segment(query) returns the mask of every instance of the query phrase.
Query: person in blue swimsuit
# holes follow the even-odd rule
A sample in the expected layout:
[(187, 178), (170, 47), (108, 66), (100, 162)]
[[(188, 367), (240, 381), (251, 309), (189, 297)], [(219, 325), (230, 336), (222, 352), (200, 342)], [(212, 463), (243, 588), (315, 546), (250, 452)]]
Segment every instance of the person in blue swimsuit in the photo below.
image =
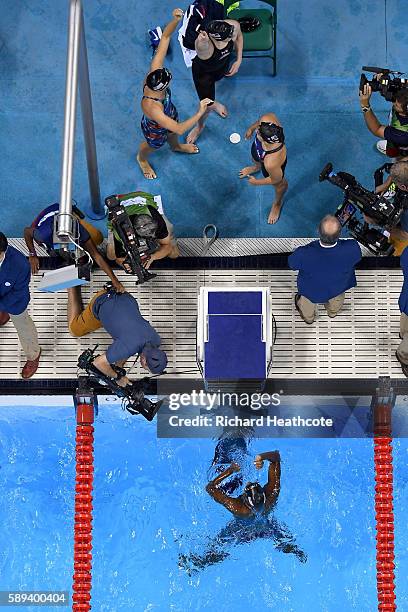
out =
[(198, 153), (199, 149), (195, 144), (179, 144), (178, 136), (192, 128), (206, 111), (208, 106), (212, 101), (208, 99), (201, 100), (198, 111), (190, 118), (182, 122), (178, 122), (178, 115), (177, 110), (171, 99), (171, 92), (169, 86), (172, 76), (169, 70), (162, 66), (164, 62), (172, 35), (183, 16), (183, 11), (177, 8), (173, 12), (173, 18), (164, 30), (159, 45), (150, 65), (150, 71), (145, 80), (141, 105), (143, 113), (141, 126), (145, 141), (141, 143), (136, 158), (145, 178), (150, 180), (158, 177), (148, 161), (148, 156), (168, 142), (173, 151), (185, 153)]
[[(287, 160), (287, 153), (285, 143), (284, 131), (275, 114), (269, 113), (264, 115), (247, 129), (245, 135), (245, 139), (250, 139), (256, 130), (255, 138), (252, 145), (251, 150), (254, 165), (243, 168), (239, 174), (240, 178), (248, 177), (248, 182), (252, 185), (273, 185), (275, 189), (275, 199), (272, 205), (268, 218), (268, 223), (273, 224), (277, 222), (279, 218), (283, 202), (283, 197), (288, 187), (288, 183), (285, 177), (285, 171)], [(252, 175), (260, 171), (261, 169), (264, 179), (256, 179)]]

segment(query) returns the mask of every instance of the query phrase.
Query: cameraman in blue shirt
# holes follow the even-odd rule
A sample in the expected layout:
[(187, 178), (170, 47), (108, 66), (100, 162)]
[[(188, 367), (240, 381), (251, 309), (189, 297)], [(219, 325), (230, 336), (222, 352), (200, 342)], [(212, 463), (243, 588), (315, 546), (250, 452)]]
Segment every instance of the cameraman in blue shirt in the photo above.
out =
[(331, 215), (326, 215), (319, 224), (319, 233), (320, 239), (312, 242), (305, 246), (298, 247), (288, 258), (288, 265), (293, 270), (299, 270), (297, 281), (298, 291), (295, 297), (295, 305), (302, 319), (308, 324), (312, 324), (315, 319), (317, 304), (323, 304), (329, 316), (334, 318), (342, 308), (346, 291), (356, 285), (355, 266), (361, 259), (362, 255), (358, 242), (353, 239), (349, 240), (339, 239), (341, 231), (341, 226), (337, 218)]

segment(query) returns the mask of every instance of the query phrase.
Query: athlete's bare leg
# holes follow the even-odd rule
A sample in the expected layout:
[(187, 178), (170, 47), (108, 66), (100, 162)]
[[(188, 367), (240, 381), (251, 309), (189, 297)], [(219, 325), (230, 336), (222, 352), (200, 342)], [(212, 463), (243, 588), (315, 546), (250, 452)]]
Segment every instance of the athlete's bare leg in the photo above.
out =
[(197, 124), (188, 134), (186, 139), (186, 143), (190, 144), (195, 143), (198, 138), (203, 130), (205, 125), (205, 122), (210, 112), (214, 111), (218, 114), (223, 118), (228, 117), (228, 111), (226, 107), (218, 101), (214, 101), (214, 103), (208, 107), (207, 111), (204, 114), (199, 120)]
[(144, 141), (140, 144), (138, 154), (136, 155), (136, 159), (140, 167), (143, 174), (146, 179), (154, 179), (158, 177), (155, 172), (147, 160), (148, 156), (156, 150), (151, 147)]
[(275, 191), (275, 199), (272, 205), (271, 210), (268, 217), (268, 223), (273, 224), (277, 222), (280, 216), (281, 209), (283, 204), (283, 197), (288, 188), (288, 182), (284, 177), (278, 184), (274, 185)]

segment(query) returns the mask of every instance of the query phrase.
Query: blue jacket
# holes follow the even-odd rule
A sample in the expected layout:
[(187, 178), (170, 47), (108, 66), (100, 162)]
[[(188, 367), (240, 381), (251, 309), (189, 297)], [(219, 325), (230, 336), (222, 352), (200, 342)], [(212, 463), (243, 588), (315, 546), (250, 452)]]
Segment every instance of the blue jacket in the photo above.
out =
[(400, 312), (408, 315), (408, 247), (404, 249), (404, 250), (400, 257), (400, 263), (404, 276), (404, 281), (401, 292), (399, 300), (399, 304)]
[(26, 257), (16, 249), (9, 245), (6, 251), (4, 259), (0, 267), (0, 310), (15, 315), (21, 314), (27, 307), (30, 300), (29, 286), (31, 273), (30, 266)]
[(357, 240), (343, 240), (339, 239), (335, 247), (326, 248), (321, 246), (319, 241), (314, 241), (305, 246), (297, 248), (288, 258), (289, 267), (294, 270), (299, 270), (297, 282), (299, 294), (307, 298), (314, 303), (325, 303), (330, 299), (339, 295), (356, 285), (355, 266), (361, 259), (361, 251)]

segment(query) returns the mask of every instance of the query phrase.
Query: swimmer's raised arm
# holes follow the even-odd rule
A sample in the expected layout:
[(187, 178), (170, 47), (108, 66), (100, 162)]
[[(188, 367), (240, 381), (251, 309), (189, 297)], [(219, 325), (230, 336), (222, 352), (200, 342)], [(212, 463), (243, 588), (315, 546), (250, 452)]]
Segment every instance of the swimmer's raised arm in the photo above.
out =
[(230, 497), (217, 487), (224, 480), (235, 472), (240, 471), (240, 466), (233, 462), (230, 467), (225, 470), (213, 480), (209, 482), (206, 488), (207, 493), (218, 503), (219, 503), (236, 516), (245, 517), (250, 515), (251, 513), (242, 501), (241, 499)]
[(254, 464), (257, 469), (261, 469), (263, 467), (264, 461), (269, 461), (268, 476), (268, 481), (264, 488), (266, 499), (266, 506), (269, 507), (276, 502), (280, 492), (280, 482), (281, 470), (280, 455), (279, 451), (270, 451), (264, 453), (258, 454), (255, 458)]
[(260, 123), (260, 119), (259, 119), (255, 122), (246, 130), (245, 135), (245, 139), (248, 140), (252, 137), (254, 131), (259, 127)]
[(163, 31), (161, 39), (158, 47), (153, 57), (150, 68), (150, 72), (163, 67), (163, 65), (168, 49), (170, 43), (170, 39), (172, 35), (176, 29), (184, 14), (182, 10), (178, 8), (173, 10), (172, 16), (172, 20), (167, 24)]

